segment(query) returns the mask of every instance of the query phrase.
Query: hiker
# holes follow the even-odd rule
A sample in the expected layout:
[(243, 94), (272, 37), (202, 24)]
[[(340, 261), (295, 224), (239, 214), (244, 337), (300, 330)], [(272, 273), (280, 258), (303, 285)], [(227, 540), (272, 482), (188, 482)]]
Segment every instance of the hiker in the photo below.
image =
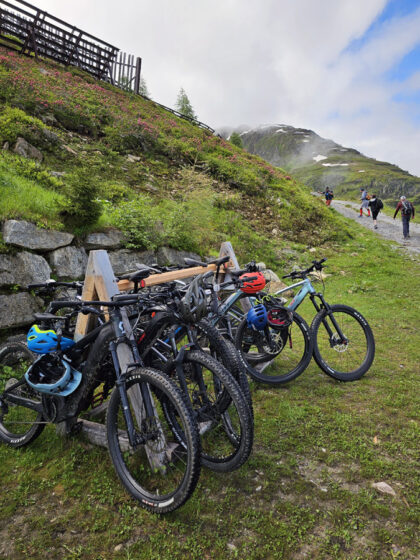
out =
[(360, 192), (361, 204), (359, 217), (363, 217), (363, 209), (366, 209), (368, 217), (370, 217), (370, 212), (368, 195), (367, 191), (363, 188), (360, 188)]
[(334, 198), (334, 195), (332, 189), (331, 191), (329, 187), (326, 187), (326, 190), (322, 192), (319, 192), (319, 194), (321, 194), (325, 195), (325, 201), (327, 206), (330, 206), (333, 198)]
[(415, 210), (413, 204), (407, 200), (405, 196), (401, 196), (399, 201), (396, 207), (395, 212), (393, 218), (395, 219), (397, 213), (401, 210), (402, 223), (403, 231), (403, 238), (406, 239), (410, 238), (409, 231), (409, 224), (411, 217), (415, 217)]
[(379, 213), (383, 208), (383, 203), (380, 199), (376, 197), (376, 194), (372, 194), (371, 198), (368, 202), (368, 208), (371, 209), (372, 213), (372, 217), (374, 226), (374, 230), (378, 228), (377, 223), (377, 217)]

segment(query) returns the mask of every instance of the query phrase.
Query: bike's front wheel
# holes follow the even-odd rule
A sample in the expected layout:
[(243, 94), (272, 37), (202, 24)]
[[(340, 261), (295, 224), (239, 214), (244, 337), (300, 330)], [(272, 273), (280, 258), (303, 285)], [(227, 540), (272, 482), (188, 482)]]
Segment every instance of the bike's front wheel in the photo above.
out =
[(280, 328), (268, 326), (262, 331), (256, 330), (249, 326), (245, 317), (239, 326), (236, 335), (235, 344), (245, 364), (246, 370), (254, 380), (273, 385), (286, 383), (298, 377), (306, 368), (310, 362), (312, 355), (312, 342), (310, 330), (305, 320), (297, 314), (293, 312), (293, 321), (290, 326)]
[(12, 401), (13, 397), (26, 398), (37, 404), (42, 404), (39, 395), (21, 379), (34, 360), (34, 356), (25, 345), (19, 342), (11, 342), (0, 347), (0, 440), (13, 447), (21, 447), (27, 445), (39, 436), (45, 426), (41, 413)]
[[(240, 467), (248, 458), (252, 450), (254, 426), (252, 414), (244, 396), (238, 384), (229, 372), (216, 360), (211, 356), (201, 351), (186, 351), (182, 365), (182, 372), (192, 409), (197, 420), (201, 436), (202, 455), (201, 459), (204, 466), (217, 472), (229, 472)], [(184, 439), (182, 432), (177, 425), (177, 420), (172, 410), (168, 408), (167, 413), (168, 420), (181, 443)], [(167, 363), (165, 371), (172, 377), (177, 377), (177, 363), (173, 360)]]
[[(132, 372), (126, 382), (126, 386), (131, 414), (139, 442), (134, 448), (130, 445), (126, 424), (126, 417), (121, 400), (119, 389), (115, 388), (111, 397), (107, 413), (107, 431), (109, 451), (114, 465), (121, 482), (132, 496), (146, 509), (152, 512), (163, 514), (174, 510), (181, 506), (192, 494), (198, 481), (200, 472), (200, 442), (197, 424), (178, 387), (161, 372), (148, 368), (140, 368)], [(172, 426), (168, 424), (163, 408), (172, 408), (184, 435), (183, 446), (174, 436)], [(141, 399), (141, 385), (148, 387), (155, 408), (151, 415), (147, 415)]]
[(353, 381), (361, 378), (370, 368), (374, 359), (375, 351), (375, 343), (373, 333), (366, 319), (356, 310), (345, 305), (330, 305), (330, 310), (322, 309), (315, 317), (312, 323), (311, 328), (313, 334), (314, 346), (313, 353), (315, 361), (324, 372), (332, 377), (341, 381)]

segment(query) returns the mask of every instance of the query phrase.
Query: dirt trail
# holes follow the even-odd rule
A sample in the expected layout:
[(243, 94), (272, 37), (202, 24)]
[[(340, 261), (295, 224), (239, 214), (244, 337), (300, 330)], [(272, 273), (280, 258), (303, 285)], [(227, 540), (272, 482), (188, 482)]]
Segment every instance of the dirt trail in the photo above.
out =
[(377, 230), (373, 230), (373, 222), (372, 218), (365, 215), (360, 219), (359, 212), (360, 205), (357, 203), (334, 199), (331, 206), (346, 217), (353, 219), (364, 227), (373, 231), (378, 235), (386, 239), (396, 241), (400, 247), (411, 253), (420, 254), (420, 231), (419, 216), (416, 214), (415, 218), (410, 220), (410, 239), (404, 240), (402, 234), (402, 226), (400, 212), (395, 220), (391, 217), (386, 215), (382, 212), (379, 213), (377, 222), (378, 226)]

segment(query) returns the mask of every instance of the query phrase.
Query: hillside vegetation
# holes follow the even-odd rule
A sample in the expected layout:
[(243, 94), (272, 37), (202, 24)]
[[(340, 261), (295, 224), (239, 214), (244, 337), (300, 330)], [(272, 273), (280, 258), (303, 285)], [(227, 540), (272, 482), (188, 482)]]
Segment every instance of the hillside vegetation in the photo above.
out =
[[(65, 69), (45, 61), (37, 61), (0, 48), (0, 142), (4, 146), (0, 166), (0, 185), (2, 189), (1, 219), (9, 218), (26, 219), (46, 227), (70, 230), (81, 236), (94, 229), (117, 227), (126, 232), (126, 246), (149, 249), (165, 245), (179, 249), (192, 250), (206, 256), (217, 249), (221, 240), (230, 239), (240, 256), (252, 255), (269, 263), (282, 258), (282, 247), (293, 242), (297, 247), (334, 242), (347, 238), (348, 232), (338, 217), (328, 212), (319, 201), (314, 200), (303, 186), (263, 160), (202, 129), (174, 116), (150, 101), (97, 81), (75, 68)], [(42, 164), (19, 157), (12, 151), (20, 136), (42, 152)]]
[(364, 187), (370, 192), (376, 192), (384, 201), (393, 206), (402, 194), (410, 197), (414, 203), (420, 203), (420, 179), (392, 164), (367, 157), (354, 149), (344, 147), (330, 140), (325, 139), (310, 130), (284, 125), (269, 125), (242, 132), (240, 136), (246, 150), (263, 158), (275, 166), (279, 166), (292, 173), (294, 177), (314, 190), (325, 190), (325, 186), (332, 187), (338, 196), (349, 199), (358, 198), (359, 187)]

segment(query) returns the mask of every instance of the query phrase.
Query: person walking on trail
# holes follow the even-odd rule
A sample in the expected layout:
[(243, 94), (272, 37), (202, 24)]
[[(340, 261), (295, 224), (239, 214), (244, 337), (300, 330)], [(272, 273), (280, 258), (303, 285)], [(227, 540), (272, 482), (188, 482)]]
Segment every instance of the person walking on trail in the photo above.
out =
[(361, 204), (359, 217), (363, 217), (363, 209), (366, 209), (368, 217), (370, 217), (370, 212), (368, 195), (367, 191), (363, 188), (360, 188), (360, 194)]
[(334, 195), (332, 189), (331, 191), (329, 187), (326, 187), (326, 190), (322, 192), (319, 192), (319, 194), (321, 194), (325, 195), (325, 201), (327, 206), (330, 206), (333, 198), (334, 198)]
[(393, 218), (395, 219), (397, 214), (401, 210), (402, 223), (403, 231), (403, 238), (406, 239), (410, 238), (409, 231), (409, 225), (411, 217), (415, 217), (415, 210), (413, 205), (405, 196), (401, 196), (399, 201), (396, 207), (395, 212)]
[(383, 203), (380, 199), (376, 197), (376, 194), (372, 194), (371, 198), (368, 202), (368, 208), (371, 209), (372, 213), (372, 217), (374, 226), (374, 230), (378, 228), (377, 223), (377, 217), (380, 211), (383, 207)]

